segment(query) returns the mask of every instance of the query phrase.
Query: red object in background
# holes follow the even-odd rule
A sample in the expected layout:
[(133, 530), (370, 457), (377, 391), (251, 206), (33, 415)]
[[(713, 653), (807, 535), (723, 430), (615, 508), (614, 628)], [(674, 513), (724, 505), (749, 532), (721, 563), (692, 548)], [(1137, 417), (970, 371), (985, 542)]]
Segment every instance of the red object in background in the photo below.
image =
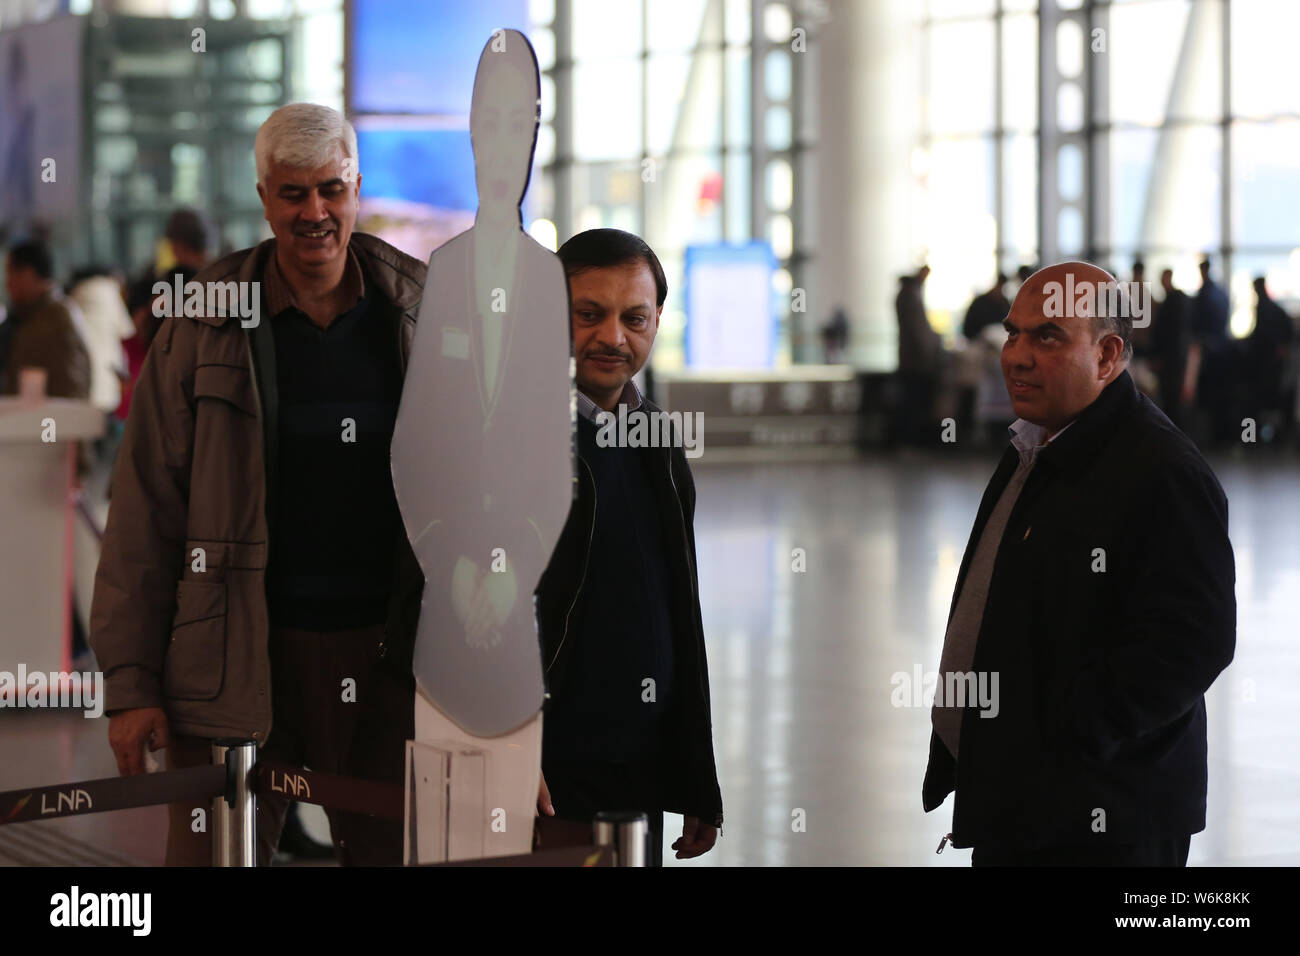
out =
[(123, 341), (123, 347), (127, 356), (128, 368), (128, 381), (122, 384), (120, 403), (114, 414), (116, 418), (124, 422), (127, 417), (131, 398), (135, 384), (139, 376), (147, 351), (139, 334)]
[(706, 213), (721, 201), (723, 188), (723, 178), (720, 172), (711, 171), (702, 178), (700, 184), (697, 205), (700, 213)]

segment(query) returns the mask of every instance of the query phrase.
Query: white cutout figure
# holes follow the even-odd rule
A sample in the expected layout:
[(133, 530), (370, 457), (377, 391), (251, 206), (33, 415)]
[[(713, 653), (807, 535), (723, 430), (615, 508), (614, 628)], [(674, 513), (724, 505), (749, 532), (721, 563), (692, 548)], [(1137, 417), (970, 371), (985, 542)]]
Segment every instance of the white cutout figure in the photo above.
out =
[[(499, 42), (486, 44), (476, 72), (470, 119), (479, 201), (475, 225), (433, 252), (393, 437), (392, 466), (394, 485), (405, 528), (426, 580), (412, 663), (417, 682), (416, 739), (475, 744), (489, 754), (488, 804), (532, 816), (540, 770), (543, 677), (532, 595), (568, 515), (573, 491), (573, 392), (567, 279), (558, 258), (522, 231), (520, 204), (528, 183), (538, 123), (539, 75), (533, 50), (522, 33), (507, 29)], [(508, 769), (514, 800), (493, 796)], [(531, 827), (511, 827), (513, 833), (525, 832), (521, 852), (527, 852)]]

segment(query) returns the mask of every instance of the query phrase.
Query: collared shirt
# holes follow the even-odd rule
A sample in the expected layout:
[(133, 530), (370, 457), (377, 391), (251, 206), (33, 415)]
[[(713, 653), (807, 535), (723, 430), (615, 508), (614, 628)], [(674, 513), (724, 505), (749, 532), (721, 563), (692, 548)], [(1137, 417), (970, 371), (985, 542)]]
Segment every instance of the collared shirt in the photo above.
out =
[(1074, 423), (1072, 421), (1059, 430), (1050, 438), (1045, 438), (1047, 429), (1043, 426), (1032, 423), (1023, 419), (1019, 419), (1009, 427), (1012, 443), (1018, 451), (1022, 464), (1027, 464), (1036, 460), (1038, 453), (1048, 444), (1067, 430)]
[[(633, 381), (629, 378), (616, 404), (627, 404), (629, 412), (641, 408), (643, 399), (641, 394)], [(577, 395), (577, 411), (581, 416), (594, 424), (598, 424), (596, 416), (603, 410), (579, 389)]]
[[(278, 265), (277, 257), (273, 252), (266, 265), (263, 278), (263, 286), (268, 313), (273, 318), (290, 308), (299, 308), (299, 303), (292, 287), (284, 277)], [(365, 296), (365, 286), (363, 273), (356, 255), (349, 246), (346, 252), (346, 262), (340, 285), (343, 291), (341, 299), (343, 306), (341, 314), (348, 312), (356, 302)]]

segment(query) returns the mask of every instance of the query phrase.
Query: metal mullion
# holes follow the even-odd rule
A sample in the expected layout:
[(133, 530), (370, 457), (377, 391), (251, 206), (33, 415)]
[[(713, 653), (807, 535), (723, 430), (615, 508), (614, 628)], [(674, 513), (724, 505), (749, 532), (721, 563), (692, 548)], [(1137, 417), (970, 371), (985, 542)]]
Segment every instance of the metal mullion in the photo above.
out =
[(1234, 251), (1232, 243), (1231, 135), (1232, 129), (1231, 86), (1231, 0), (1223, 0), (1222, 8), (1221, 79), (1222, 91), (1220, 211), (1220, 245), (1223, 264), (1223, 281), (1225, 291), (1230, 291), (1231, 268)]
[(750, 179), (751, 239), (762, 239), (767, 218), (767, 211), (761, 186), (766, 163), (765, 117), (767, 104), (762, 65), (769, 45), (765, 33), (762, 33), (762, 13), (766, 0), (751, 0), (750, 93), (751, 150), (750, 155), (751, 174)]
[[(648, 221), (648, 202), (646, 184), (640, 173), (645, 168), (644, 164), (647, 158), (654, 162), (648, 151), (649, 71), (649, 48), (648, 44), (649, 12), (646, 0), (639, 0), (641, 13), (641, 35), (640, 50), (641, 84), (640, 121), (640, 159), (638, 163), (638, 214), (639, 218), (638, 234), (645, 237)], [(656, 170), (655, 180), (657, 184), (659, 171)]]
[(562, 242), (574, 233), (573, 198), (573, 179), (575, 167), (573, 156), (573, 116), (574, 61), (572, 53), (572, 13), (571, 0), (555, 0), (555, 9), (551, 27), (555, 42), (555, 62), (550, 72), (554, 83), (556, 102), (556, 109), (552, 127), (555, 138), (555, 151), (551, 166), (554, 213), (558, 241)]
[(994, 102), (994, 146), (993, 155), (994, 177), (994, 210), (997, 233), (994, 251), (994, 278), (1001, 272), (1003, 250), (1006, 244), (1006, 200), (1004, 186), (1004, 157), (1003, 140), (1004, 134), (1003, 83), (1002, 79), (1004, 10), (1002, 0), (997, 1), (994, 16), (994, 58), (993, 62), (994, 84), (993, 90)]

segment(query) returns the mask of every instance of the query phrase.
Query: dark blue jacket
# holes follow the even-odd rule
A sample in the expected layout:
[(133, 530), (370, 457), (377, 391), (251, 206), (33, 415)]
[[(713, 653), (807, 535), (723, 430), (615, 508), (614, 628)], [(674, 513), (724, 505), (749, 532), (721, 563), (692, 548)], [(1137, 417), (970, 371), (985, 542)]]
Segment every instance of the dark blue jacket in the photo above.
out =
[[(657, 501), (650, 503), (662, 523), (674, 599), (671, 613), (676, 643), (676, 702), (670, 724), (670, 761), (662, 784), (666, 804), (662, 810), (698, 817), (706, 824), (721, 827), (723, 811), (712, 743), (709, 683), (698, 588), (698, 580), (693, 525), (696, 488), (682, 447), (652, 448), (659, 465), (653, 473)], [(574, 646), (573, 622), (581, 619), (580, 610), (597, 503), (593, 476), (587, 464), (579, 457), (577, 494), (565, 526), (535, 595), (544, 670), (548, 688), (564, 686), (563, 676)], [(661, 410), (647, 399), (641, 408), (649, 413)]]
[[(958, 847), (1000, 845), (1027, 849), (1102, 841), (1120, 843), (1198, 833), (1205, 825), (1207, 783), (1206, 690), (1233, 658), (1235, 639), (1234, 555), (1228, 536), (1227, 498), (1196, 448), (1135, 386), (1125, 371), (1054, 441), (1043, 449), (1010, 516), (996, 560), (972, 669), (999, 675), (999, 715), (990, 719), (966, 712), (956, 762), (933, 732), (922, 800), (927, 813), (955, 789), (952, 841)], [(959, 573), (958, 594), (987, 519), (1020, 460), (1010, 446), (985, 492)]]

